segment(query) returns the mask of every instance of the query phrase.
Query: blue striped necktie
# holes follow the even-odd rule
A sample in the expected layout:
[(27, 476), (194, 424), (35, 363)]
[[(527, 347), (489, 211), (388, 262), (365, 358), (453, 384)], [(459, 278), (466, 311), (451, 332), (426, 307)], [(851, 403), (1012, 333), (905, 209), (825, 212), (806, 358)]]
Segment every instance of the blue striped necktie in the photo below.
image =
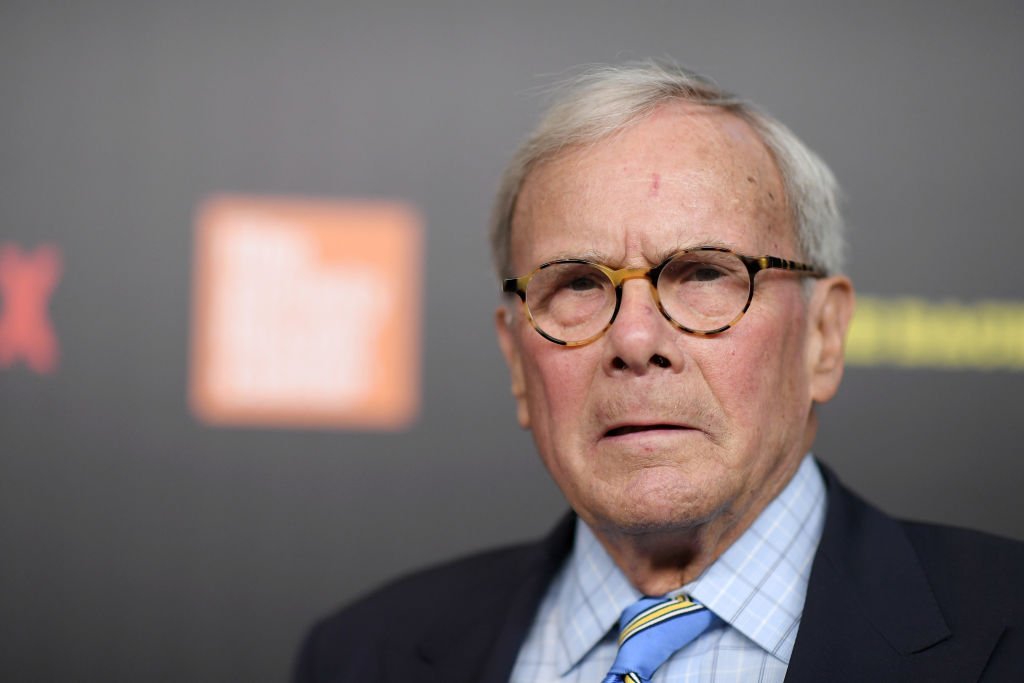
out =
[(624, 610), (620, 619), (619, 647), (617, 657), (603, 683), (648, 683), (656, 670), (674, 653), (696, 638), (709, 627), (714, 617), (707, 608), (683, 595), (668, 598), (643, 598)]

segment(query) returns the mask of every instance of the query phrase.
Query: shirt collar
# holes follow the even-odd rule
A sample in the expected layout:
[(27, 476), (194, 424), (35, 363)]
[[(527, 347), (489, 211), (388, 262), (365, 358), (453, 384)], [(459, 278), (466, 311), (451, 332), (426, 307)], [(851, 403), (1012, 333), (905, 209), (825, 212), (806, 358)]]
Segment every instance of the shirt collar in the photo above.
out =
[(796, 473), (780, 494), (772, 500), (751, 526), (696, 580), (685, 587), (686, 592), (744, 635), (787, 665), (793, 649), (804, 604), (811, 567), (824, 525), (825, 509), (825, 489), (823, 479), (812, 457), (807, 455)]
[[(811, 565), (824, 524), (825, 496), (824, 482), (811, 454), (806, 455), (790, 483), (766, 507), (750, 527), (697, 579), (684, 587), (684, 591), (767, 652), (788, 665), (791, 656), (804, 603)], [(586, 524), (577, 519), (576, 540), (564, 572), (556, 603), (560, 647), (555, 664), (563, 676), (616, 626), (622, 610), (641, 597), (641, 593), (631, 585)]]
[(577, 518), (574, 546), (564, 573), (564, 579), (557, 600), (558, 631), (562, 646), (557, 653), (556, 666), (560, 675), (564, 675), (576, 664), (617, 625), (623, 609), (643, 596), (628, 580), (614, 562), (586, 524)]

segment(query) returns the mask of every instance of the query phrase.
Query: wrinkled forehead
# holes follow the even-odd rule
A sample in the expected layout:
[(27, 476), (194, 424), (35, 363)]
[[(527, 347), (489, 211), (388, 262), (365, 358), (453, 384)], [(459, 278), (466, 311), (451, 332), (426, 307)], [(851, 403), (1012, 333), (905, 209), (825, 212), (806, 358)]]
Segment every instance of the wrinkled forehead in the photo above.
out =
[(671, 251), (711, 242), (749, 253), (775, 253), (798, 257), (786, 197), (777, 164), (757, 132), (743, 119), (722, 109), (685, 103), (664, 105), (629, 127), (596, 142), (571, 148), (533, 168), (522, 185), (512, 222), (511, 253), (513, 267), (518, 273), (551, 258), (577, 255), (604, 256), (611, 264), (618, 260), (657, 262)]

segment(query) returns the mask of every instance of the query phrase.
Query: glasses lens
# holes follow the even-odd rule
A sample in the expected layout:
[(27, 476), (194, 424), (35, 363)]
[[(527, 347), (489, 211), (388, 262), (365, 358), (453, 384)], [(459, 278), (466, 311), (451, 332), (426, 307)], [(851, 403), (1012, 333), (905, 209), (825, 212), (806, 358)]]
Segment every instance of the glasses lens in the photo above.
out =
[(681, 254), (667, 264), (658, 279), (658, 292), (661, 303), (668, 315), (679, 324), (692, 330), (706, 332), (717, 330), (733, 322), (742, 312), (748, 300), (750, 283), (749, 273), (743, 261), (735, 254), (710, 250), (700, 250)]
[(536, 326), (548, 335), (562, 341), (571, 343), (586, 340), (601, 332), (611, 319), (615, 305), (615, 292), (611, 281), (602, 271), (592, 265), (584, 263), (553, 263), (537, 271), (530, 280), (526, 292), (526, 302)]

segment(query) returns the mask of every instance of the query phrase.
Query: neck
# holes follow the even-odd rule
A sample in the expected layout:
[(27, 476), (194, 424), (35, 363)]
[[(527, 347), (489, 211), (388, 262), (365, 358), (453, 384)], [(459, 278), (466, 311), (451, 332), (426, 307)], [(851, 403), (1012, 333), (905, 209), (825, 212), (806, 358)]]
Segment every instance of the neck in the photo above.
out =
[(670, 532), (649, 533), (642, 536), (618, 536), (594, 532), (616, 564), (634, 587), (647, 596), (659, 596), (681, 587), (694, 580), (723, 553), (739, 534), (725, 534), (723, 529), (711, 528), (707, 525), (700, 528)]

